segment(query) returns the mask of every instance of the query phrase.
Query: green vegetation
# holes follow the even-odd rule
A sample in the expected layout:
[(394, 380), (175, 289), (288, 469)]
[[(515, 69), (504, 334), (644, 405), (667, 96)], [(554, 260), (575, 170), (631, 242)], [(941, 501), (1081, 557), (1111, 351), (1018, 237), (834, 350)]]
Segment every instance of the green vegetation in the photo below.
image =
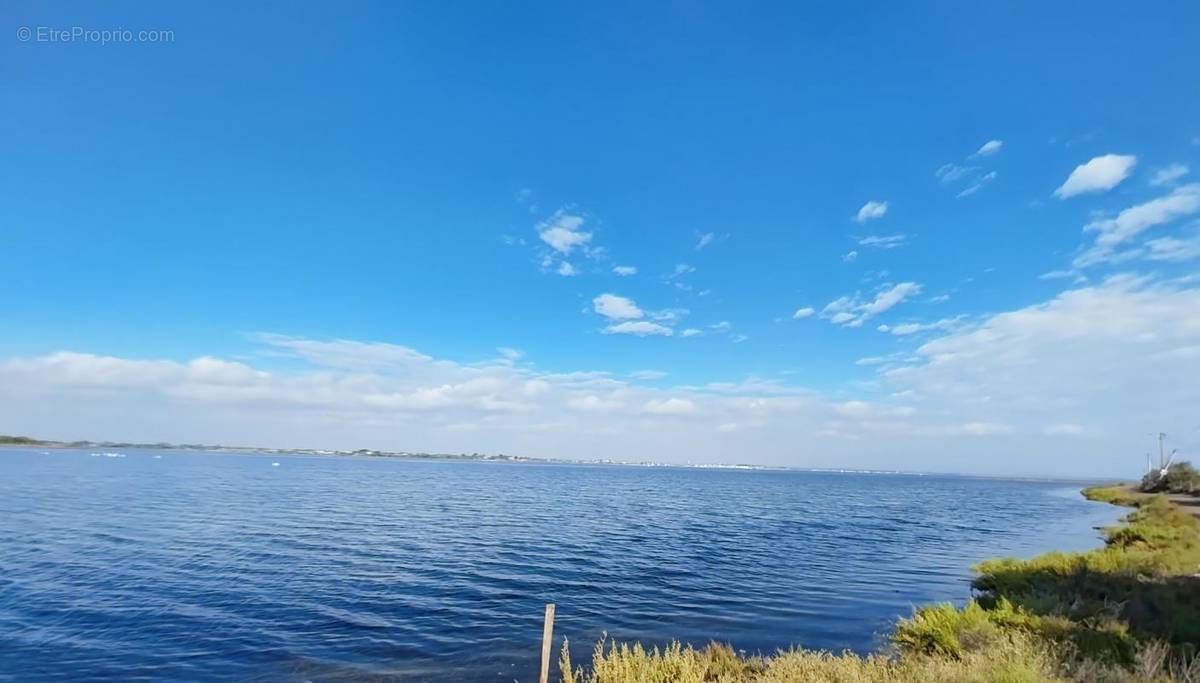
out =
[(1200, 473), (1188, 462), (1181, 462), (1170, 465), (1165, 472), (1153, 470), (1145, 475), (1140, 486), (1141, 491), (1151, 493), (1168, 493), (1200, 495)]
[(1128, 507), (1134, 507), (1141, 497), (1131, 490), (1127, 485), (1121, 484), (1110, 485), (1087, 488), (1082, 491), (1083, 496), (1090, 500)]
[(0, 445), (40, 445), (44, 442), (27, 437), (19, 436), (0, 435)]
[(740, 657), (728, 646), (713, 643), (699, 650), (675, 643), (662, 650), (646, 650), (640, 646), (601, 642), (594, 650), (590, 670), (572, 669), (565, 643), (559, 663), (562, 683), (804, 683), (813, 682), (876, 683), (943, 681), (1047, 681), (1064, 680), (1055, 676), (1055, 660), (1026, 639), (1011, 638), (991, 643), (990, 651), (973, 651), (960, 658), (918, 655), (891, 657), (880, 654), (861, 656), (849, 652), (838, 655), (802, 650), (783, 651), (769, 657)]
[(1030, 560), (1000, 559), (980, 563), (973, 586), (980, 594), (961, 608), (949, 603), (919, 608), (896, 626), (890, 652), (867, 655), (790, 650), (767, 656), (740, 657), (730, 647), (714, 643), (700, 649), (675, 643), (661, 650), (603, 640), (595, 646), (589, 668), (573, 668), (565, 640), (559, 664), (562, 683), (805, 683), (821, 681), (847, 683), (942, 681), (946, 682), (1127, 681), (1146, 683), (1200, 681), (1200, 522), (1161, 496), (1140, 495), (1122, 486), (1089, 488), (1084, 494), (1091, 499), (1137, 507), (1120, 525), (1105, 529), (1105, 547), (1086, 552), (1046, 554)]

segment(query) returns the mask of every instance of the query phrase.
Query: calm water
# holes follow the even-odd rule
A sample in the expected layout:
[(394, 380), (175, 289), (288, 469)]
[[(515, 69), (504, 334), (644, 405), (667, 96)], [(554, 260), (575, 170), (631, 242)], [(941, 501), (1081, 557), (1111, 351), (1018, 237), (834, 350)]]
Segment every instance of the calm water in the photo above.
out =
[(1079, 499), (1073, 486), (964, 478), (412, 461), (388, 459), (295, 457), (124, 450), (127, 458), (93, 457), (89, 451), (0, 451), (0, 680), (277, 680), (526, 681), (535, 679), (543, 603), (558, 603), (557, 636), (570, 636), (580, 658), (604, 629), (619, 639), (725, 641), (747, 651), (768, 651), (795, 643), (815, 648), (873, 649), (895, 619), (916, 603), (968, 597), (969, 564), (989, 556), (1092, 547), (1099, 543), (1093, 527), (1117, 519), (1117, 509)]

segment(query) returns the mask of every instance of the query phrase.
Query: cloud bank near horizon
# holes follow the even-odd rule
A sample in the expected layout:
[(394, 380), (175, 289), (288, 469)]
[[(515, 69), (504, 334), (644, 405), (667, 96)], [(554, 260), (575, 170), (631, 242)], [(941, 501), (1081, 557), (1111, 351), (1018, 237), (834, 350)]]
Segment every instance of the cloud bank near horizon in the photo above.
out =
[(379, 448), (444, 452), (500, 452), (541, 457), (591, 458), (1022, 474), (1135, 476), (1152, 430), (1176, 433), (1181, 450), (1200, 442), (1200, 419), (1188, 411), (1200, 402), (1200, 288), (1194, 280), (1160, 281), (1123, 274), (1022, 309), (990, 315), (931, 339), (913, 351), (860, 362), (877, 366), (871, 383), (820, 392), (767, 377), (675, 387), (651, 370), (625, 375), (597, 369), (558, 373), (540, 370), (513, 348), (498, 349), (496, 357), (473, 364), (440, 359), (398, 344), (251, 334), (257, 352), (251, 361), (201, 357), (187, 361), (101, 356), (78, 350), (0, 360), (0, 430), (51, 438), (119, 439), (319, 448)]

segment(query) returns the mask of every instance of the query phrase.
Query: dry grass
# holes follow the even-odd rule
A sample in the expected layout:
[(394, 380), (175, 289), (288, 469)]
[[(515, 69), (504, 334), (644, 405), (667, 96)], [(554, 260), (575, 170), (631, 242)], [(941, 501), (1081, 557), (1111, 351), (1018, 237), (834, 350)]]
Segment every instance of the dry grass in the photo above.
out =
[(883, 683), (918, 682), (972, 683), (977, 682), (1015, 683), (1070, 680), (1057, 675), (1055, 660), (1026, 640), (1018, 638), (994, 642), (984, 651), (973, 652), (961, 658), (917, 655), (890, 657), (880, 654), (861, 656), (851, 653), (835, 654), (801, 650), (783, 651), (769, 657), (741, 658), (726, 645), (711, 644), (699, 650), (675, 643), (662, 650), (646, 650), (637, 645), (600, 642), (594, 651), (590, 669), (572, 669), (565, 646), (559, 668), (563, 683)]

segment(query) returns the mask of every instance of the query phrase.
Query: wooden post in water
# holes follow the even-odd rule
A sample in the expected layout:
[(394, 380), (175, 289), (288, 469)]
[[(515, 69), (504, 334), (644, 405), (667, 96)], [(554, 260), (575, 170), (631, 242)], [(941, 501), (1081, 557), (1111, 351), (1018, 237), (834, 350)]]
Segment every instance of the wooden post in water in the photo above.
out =
[(541, 665), (539, 683), (548, 683), (549, 679), (550, 664), (550, 660), (553, 638), (553, 627), (555, 611), (555, 603), (546, 603), (545, 610), (542, 642)]

